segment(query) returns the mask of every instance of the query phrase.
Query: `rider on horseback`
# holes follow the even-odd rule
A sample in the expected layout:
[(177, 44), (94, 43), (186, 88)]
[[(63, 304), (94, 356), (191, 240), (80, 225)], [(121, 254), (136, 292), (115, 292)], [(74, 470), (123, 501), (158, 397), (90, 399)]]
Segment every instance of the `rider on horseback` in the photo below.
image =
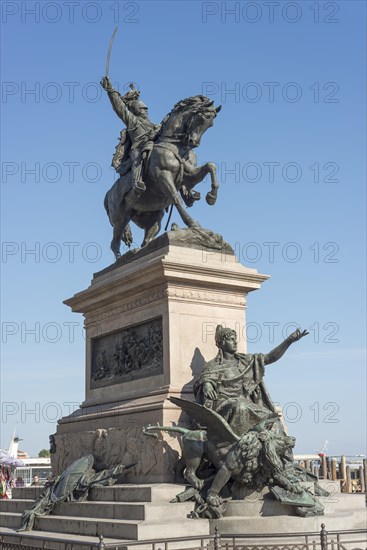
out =
[[(113, 108), (117, 115), (122, 119), (126, 126), (126, 131), (121, 133), (121, 140), (116, 152), (113, 163), (116, 170), (121, 173), (120, 166), (130, 159), (131, 170), (132, 174), (132, 189), (134, 194), (137, 198), (147, 189), (141, 177), (142, 170), (143, 151), (151, 149), (153, 140), (159, 131), (160, 126), (153, 124), (148, 117), (148, 108), (143, 102), (139, 100), (140, 92), (130, 85), (131, 90), (123, 96), (115, 89), (107, 76), (102, 78), (101, 85), (107, 92)], [(122, 158), (118, 154), (119, 148), (123, 146), (123, 154)], [(117, 167), (115, 161), (117, 155), (119, 162)]]

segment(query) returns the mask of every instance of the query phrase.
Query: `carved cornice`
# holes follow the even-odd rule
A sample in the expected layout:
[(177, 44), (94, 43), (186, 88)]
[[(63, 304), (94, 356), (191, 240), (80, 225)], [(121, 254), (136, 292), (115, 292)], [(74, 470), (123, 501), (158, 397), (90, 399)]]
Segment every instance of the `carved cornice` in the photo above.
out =
[(246, 298), (245, 294), (214, 291), (204, 289), (181, 286), (169, 286), (168, 288), (147, 294), (147, 293), (135, 299), (121, 303), (116, 307), (91, 314), (86, 314), (85, 326), (88, 327), (106, 320), (118, 317), (122, 314), (162, 301), (166, 298), (173, 301), (187, 302), (231, 307), (238, 308), (246, 308)]
[[(258, 289), (269, 276), (260, 274), (254, 269), (246, 268), (237, 263), (213, 261), (201, 262), (196, 250), (192, 257), (185, 258), (169, 252), (163, 257), (153, 258), (145, 263), (143, 262), (133, 263), (101, 276), (95, 278), (89, 288), (64, 301), (73, 311), (83, 313), (88, 319), (90, 313), (94, 315), (96, 309), (101, 311), (117, 307), (116, 303), (124, 303), (122, 313), (158, 300), (154, 297), (145, 298), (147, 294), (159, 292), (163, 285), (176, 286), (199, 286), (209, 292), (213, 289), (226, 295), (239, 292), (246, 293)], [(203, 302), (225, 303), (225, 300), (213, 300), (209, 298)], [(143, 297), (133, 299), (138, 294)]]
[(156, 302), (163, 300), (167, 295), (167, 290), (161, 288), (161, 290), (144, 295), (127, 302), (123, 303), (113, 308), (93, 314), (86, 314), (85, 326), (89, 326), (99, 322), (119, 316), (124, 313), (143, 307), (147, 306)]
[(194, 280), (217, 280), (216, 284), (220, 286), (236, 287), (245, 291), (255, 290), (271, 276), (258, 273), (256, 269), (252, 268), (246, 268), (237, 262), (232, 263), (218, 262), (215, 264), (203, 262), (197, 263), (185, 263), (182, 261), (175, 261), (165, 258), (162, 261), (166, 277), (171, 279), (185, 275), (185, 279), (189, 276)]
[(246, 305), (246, 298), (244, 294), (237, 294), (214, 291), (181, 287), (177, 286), (177, 287), (170, 286), (167, 290), (167, 296), (171, 299), (178, 301), (192, 302), (196, 302), (204, 304), (219, 305), (227, 305), (233, 307), (240, 307), (244, 308)]

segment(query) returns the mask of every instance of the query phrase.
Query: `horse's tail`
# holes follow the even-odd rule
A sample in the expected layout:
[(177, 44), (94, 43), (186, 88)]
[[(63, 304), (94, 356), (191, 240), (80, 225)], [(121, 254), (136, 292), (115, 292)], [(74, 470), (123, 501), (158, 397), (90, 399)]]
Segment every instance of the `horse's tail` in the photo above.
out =
[(176, 426), (169, 426), (171, 427), (157, 425), (155, 426), (147, 426), (143, 428), (143, 434), (149, 436), (155, 437), (156, 438), (158, 437), (156, 433), (150, 433), (152, 432), (161, 431), (179, 433), (183, 435), (190, 431), (190, 430), (187, 429), (182, 427)]

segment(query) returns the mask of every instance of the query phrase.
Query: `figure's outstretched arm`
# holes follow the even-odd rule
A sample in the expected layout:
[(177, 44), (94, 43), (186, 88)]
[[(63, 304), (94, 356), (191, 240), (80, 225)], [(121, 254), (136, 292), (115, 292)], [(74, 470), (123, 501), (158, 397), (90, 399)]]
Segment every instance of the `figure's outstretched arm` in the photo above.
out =
[(115, 112), (123, 121), (127, 127), (131, 126), (135, 120), (135, 116), (130, 112), (122, 98), (119, 92), (113, 87), (111, 82), (108, 77), (103, 77), (100, 82), (102, 87), (106, 90), (109, 98), (111, 102), (113, 108)]
[(264, 360), (265, 365), (275, 362), (281, 358), (287, 350), (291, 344), (299, 340), (310, 333), (306, 330), (302, 331), (298, 329), (294, 332), (279, 345), (267, 354), (265, 355)]

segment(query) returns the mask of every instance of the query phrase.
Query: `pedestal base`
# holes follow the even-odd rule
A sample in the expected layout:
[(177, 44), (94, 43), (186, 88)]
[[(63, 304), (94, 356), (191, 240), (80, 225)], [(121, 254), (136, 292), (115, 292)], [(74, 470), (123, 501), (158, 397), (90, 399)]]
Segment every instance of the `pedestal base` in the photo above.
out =
[(233, 252), (220, 236), (207, 231), (185, 229), (164, 234), (135, 255), (130, 253), (108, 268), (94, 275), (90, 287), (64, 302), (74, 311), (84, 313), (86, 333), (86, 398), (80, 409), (70, 416), (60, 420), (55, 437), (56, 452), (51, 457), (55, 473), (59, 473), (75, 459), (92, 452), (104, 468), (120, 463), (135, 463), (128, 480), (136, 482), (172, 482), (175, 478), (175, 469), (180, 449), (178, 439), (172, 434), (165, 434), (160, 440), (145, 436), (141, 429), (148, 424), (172, 425), (179, 422), (184, 425), (186, 420), (182, 412), (167, 400), (172, 395), (193, 399), (193, 385), (206, 361), (213, 358), (217, 352), (214, 339), (216, 325), (220, 324), (236, 329), (239, 337), (239, 351), (245, 352), (245, 310), (247, 293), (257, 289), (268, 277), (238, 263)]

